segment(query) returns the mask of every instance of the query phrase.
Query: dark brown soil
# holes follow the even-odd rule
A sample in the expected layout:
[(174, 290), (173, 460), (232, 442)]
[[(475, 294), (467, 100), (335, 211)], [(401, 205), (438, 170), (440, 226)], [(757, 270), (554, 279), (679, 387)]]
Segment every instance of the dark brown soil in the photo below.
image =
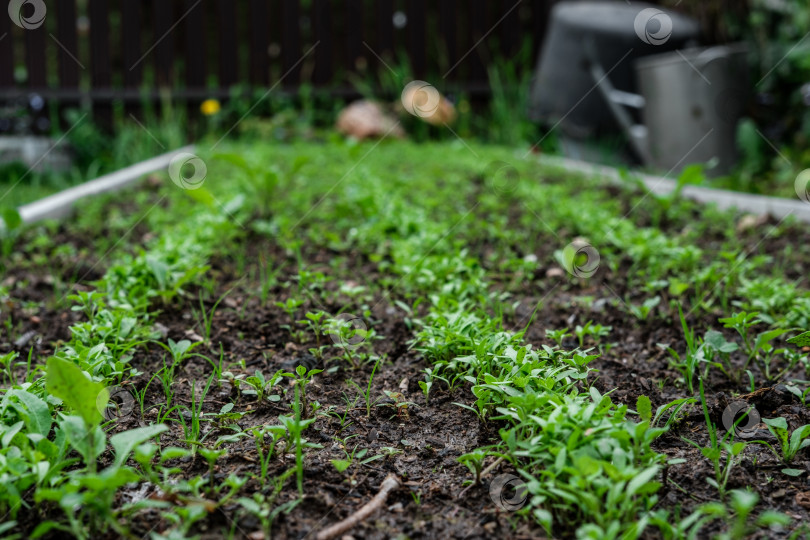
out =
[[(377, 293), (370, 323), (383, 339), (374, 343), (375, 353), (385, 358), (373, 380), (371, 395), (379, 399), (385, 390), (402, 393), (408, 412), (397, 415), (389, 398), (367, 413), (362, 397), (353, 407), (346, 403), (359, 393), (345, 381), (349, 378), (365, 388), (374, 366), (354, 369), (342, 360), (328, 361), (308, 389), (308, 399), (337, 415), (320, 415), (304, 437), (324, 447), (306, 451), (303, 501), (288, 514), (280, 514), (272, 527), (276, 538), (302, 538), (353, 513), (374, 495), (388, 472), (396, 473), (405, 484), (388, 499), (387, 508), (352, 531), (352, 536), (366, 538), (544, 538), (543, 530), (532, 521), (496, 510), (485, 483), (461, 494), (471, 475), (456, 458), (478, 447), (498, 441), (497, 424), (481, 424), (474, 414), (452, 403), (472, 404), (468, 386), (451, 393), (435, 385), (427, 405), (418, 384), (427, 363), (409, 347), (412, 334), (403, 312)], [(638, 322), (620, 307), (629, 292), (624, 276), (602, 271), (583, 287), (571, 285), (565, 277), (546, 277), (548, 264), (533, 281), (503, 283), (522, 302), (506, 322), (514, 329), (524, 328), (539, 300), (543, 301), (527, 330), (526, 340), (536, 345), (550, 344), (544, 329), (572, 328), (589, 320), (613, 327), (609, 337), (602, 342), (602, 357), (593, 363), (595, 386), (602, 392), (612, 391), (613, 400), (633, 407), (640, 394), (651, 398), (654, 408), (687, 395), (659, 342), (683, 352), (683, 335), (677, 315), (670, 310), (667, 297), (647, 321)], [(221, 350), (235, 375), (242, 370), (235, 363), (243, 361), (247, 375), (259, 369), (267, 376), (306, 357), (315, 343), (296, 343), (282, 326), (291, 321), (273, 302), (287, 299), (286, 287), (276, 285), (263, 305), (257, 297), (258, 284), (249, 282), (228, 260), (216, 260), (211, 273), (219, 285), (213, 299), (231, 291), (214, 312), (211, 337), (195, 351), (218, 359)], [(0, 352), (14, 348), (25, 354), (33, 344), (40, 360), (53, 352), (53, 344), (69, 339), (68, 327), (82, 317), (76, 312), (44, 306), (53, 295), (53, 277), (44, 269), (29, 268), (5, 276), (13, 286), (10, 312), (14, 331), (0, 333)], [(655, 445), (655, 450), (687, 462), (668, 468), (658, 507), (679, 509), (683, 517), (699, 504), (717, 499), (717, 492), (704, 479), (714, 474), (710, 464), (684, 437), (705, 445), (708, 435), (702, 410), (695, 405)], [(761, 495), (761, 506), (788, 513), (798, 523), (810, 521), (808, 474), (795, 478), (779, 473), (781, 466), (764, 446), (751, 445), (742, 464), (733, 471), (728, 488), (751, 487)], [(744, 383), (735, 387), (726, 380), (712, 375), (706, 392), (712, 420), (720, 426), (723, 411), (732, 399), (755, 404), (762, 417), (784, 416), (792, 428), (810, 423), (810, 411), (782, 387), (757, 380), (758, 391), (748, 396)], [(216, 413), (226, 403), (235, 402), (234, 411), (251, 411), (237, 421), (241, 428), (278, 423), (279, 414), (290, 414), (290, 399), (260, 403), (226, 383), (213, 383), (205, 402), (204, 413)], [(195, 290), (184, 301), (159, 308), (158, 322), (168, 339), (202, 341), (204, 332), (194, 311), (200, 309)], [(213, 539), (235, 526), (236, 538), (246, 538), (261, 527), (234, 502), (212, 512), (196, 532)], [(213, 482), (221, 482), (230, 475), (259, 474), (258, 456), (252, 436), (228, 445), (228, 455), (217, 462)], [(336, 277), (329, 287), (358, 275), (371, 282), (380, 276), (377, 267), (360, 256), (351, 257), (337, 272), (327, 266), (335, 254), (317, 250), (304, 255), (308, 265)], [(192, 383), (198, 392), (213, 369), (206, 360), (194, 355), (181, 366), (174, 385), (175, 403), (190, 405)], [(278, 280), (289, 281), (298, 262), (265, 239), (251, 238), (245, 241), (249, 262), (261, 255), (284, 268)], [(153, 344), (137, 351), (131, 363), (144, 374), (124, 382), (141, 390), (164, 364), (165, 350)], [(795, 233), (760, 244), (761, 235), (750, 235), (750, 249), (780, 258), (788, 242), (807, 245), (807, 231), (797, 228)], [(133, 533), (140, 536), (172, 526), (156, 511), (142, 511), (133, 518)], [(329, 461), (342, 458), (356, 446), (371, 455), (392, 454), (363, 466), (356, 463), (340, 474)], [(153, 423), (158, 410), (148, 408), (142, 417), (137, 405), (114, 425), (115, 432)], [(60, 510), (44, 505), (20, 513), (19, 520), (28, 533), (47, 516), (59, 516)], [(154, 486), (142, 485), (121, 492), (122, 503), (164, 496)], [(803, 248), (789, 260), (777, 260), (787, 273), (800, 279), (809, 257)], [(200, 457), (175, 462), (186, 477), (209, 474), (205, 461)], [(272, 459), (267, 477), (277, 477), (294, 465), (294, 456), (283, 454)], [(163, 446), (185, 446), (181, 425), (174, 422), (160, 440)], [(101, 275), (90, 256), (73, 262), (85, 269), (84, 283)], [(299, 498), (292, 477), (275, 503), (280, 504)], [(165, 402), (159, 383), (149, 385), (145, 404)], [(208, 441), (233, 432), (212, 423), (204, 425)], [(699, 333), (710, 327), (719, 329), (715, 316), (690, 321)], [(272, 485), (250, 480), (243, 493), (271, 493)], [(792, 467), (810, 471), (810, 456), (803, 450)], [(331, 306), (305, 305), (298, 313), (312, 307), (334, 312), (351, 300)], [(538, 261), (551, 261), (550, 253), (538, 254)], [(13, 342), (34, 332), (24, 344)], [(493, 474), (510, 471), (502, 464)], [(337, 416), (347, 413), (344, 428)], [(575, 338), (562, 345), (576, 348)], [(71, 270), (62, 280), (76, 279)], [(706, 245), (719, 240), (708, 235)], [(773, 440), (763, 429), (762, 439)], [(568, 524), (568, 536), (577, 524)], [(484, 259), (487, 248), (478, 246)]]

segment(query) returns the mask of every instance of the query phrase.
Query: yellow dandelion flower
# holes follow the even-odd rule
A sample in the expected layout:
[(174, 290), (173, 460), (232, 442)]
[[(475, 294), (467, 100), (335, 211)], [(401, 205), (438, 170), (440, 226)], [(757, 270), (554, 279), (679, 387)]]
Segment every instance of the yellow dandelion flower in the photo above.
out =
[(201, 104), (200, 109), (204, 115), (209, 116), (213, 115), (220, 111), (221, 106), (218, 100), (214, 99), (207, 99)]

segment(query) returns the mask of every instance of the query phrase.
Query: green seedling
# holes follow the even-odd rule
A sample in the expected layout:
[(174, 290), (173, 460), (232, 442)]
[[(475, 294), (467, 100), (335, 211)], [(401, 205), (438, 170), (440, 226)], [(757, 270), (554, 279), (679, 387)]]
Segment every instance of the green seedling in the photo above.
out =
[(99, 426), (103, 416), (100, 411), (105, 409), (109, 400), (109, 393), (103, 384), (90, 380), (80, 368), (71, 362), (52, 356), (47, 362), (46, 375), (46, 389), (52, 395), (62, 400), (64, 404), (76, 412), (78, 416), (69, 416), (63, 415), (60, 421), (60, 427), (64, 432), (74, 449), (81, 454), (90, 472), (96, 473), (96, 458), (103, 452), (106, 442), (106, 436)]
[(370, 376), (366, 389), (362, 389), (358, 384), (351, 380), (346, 381), (348, 385), (353, 386), (359, 391), (365, 402), (367, 414), (367, 418), (370, 418), (370, 412), (372, 407), (378, 403), (381, 398), (373, 400), (371, 396), (371, 388), (376, 370), (380, 363), (380, 358), (375, 363)]
[(633, 316), (642, 321), (646, 321), (649, 315), (653, 310), (656, 307), (660, 304), (661, 298), (660, 296), (655, 296), (644, 301), (642, 305), (627, 304), (630, 312)]
[[(789, 432), (787, 422), (783, 417), (773, 419), (762, 419), (771, 433), (778, 440), (781, 455), (775, 451), (771, 445), (763, 441), (755, 441), (767, 445), (779, 460), (780, 459), (786, 464), (790, 464), (794, 459), (799, 451), (810, 446), (810, 425), (805, 425), (796, 429), (791, 433)], [(799, 469), (787, 468), (782, 470), (783, 473), (793, 476), (797, 476), (805, 471)]]
[(345, 449), (349, 446), (345, 442), (351, 437), (348, 437), (342, 441), (342, 448), (345, 455), (345, 459), (335, 459), (329, 460), (339, 473), (343, 473), (352, 466), (353, 463), (357, 462), (361, 465), (364, 465), (385, 457), (384, 455), (380, 454), (365, 458), (368, 452), (368, 449), (357, 450), (359, 445), (355, 445), (351, 452)]
[(665, 345), (659, 345), (670, 353), (671, 357), (670, 365), (681, 373), (687, 386), (689, 392), (694, 394), (694, 377), (699, 374), (699, 365), (704, 359), (704, 351), (699, 339), (696, 336), (694, 331), (689, 327), (684, 315), (680, 304), (676, 304), (687, 347), (685, 352), (683, 358), (673, 349)]
[(750, 333), (750, 328), (762, 321), (758, 312), (747, 313), (741, 312), (734, 314), (730, 317), (718, 319), (727, 328), (734, 328), (742, 338), (744, 351), (748, 356), (741, 369), (745, 371), (752, 360), (756, 360), (761, 366), (768, 380), (774, 379), (770, 372), (771, 363), (774, 355), (785, 352), (785, 349), (776, 349), (770, 342), (788, 332), (790, 330), (778, 328), (759, 333), (755, 338)]
[(425, 381), (418, 381), (419, 386), (421, 389), (425, 397), (425, 405), (429, 407), (429, 399), (430, 391), (433, 385), (433, 378), (434, 380), (433, 371), (431, 368), (427, 368), (422, 371), (425, 373)]
[[(323, 319), (326, 315), (326, 313), (322, 311), (318, 311), (314, 312), (307, 312), (305, 315), (305, 319), (296, 322), (301, 325), (306, 325), (307, 329), (315, 336), (316, 342), (316, 346), (315, 350), (321, 352), (321, 337), (324, 327), (324, 323)], [(316, 357), (321, 357), (316, 355)]]
[(571, 337), (568, 333), (568, 328), (555, 330), (545, 329), (546, 336), (556, 342), (558, 347), (562, 347), (562, 343), (567, 337)]
[(266, 398), (272, 402), (280, 401), (281, 396), (277, 394), (267, 395), (268, 391), (276, 386), (283, 376), (287, 376), (280, 370), (269, 379), (266, 379), (260, 370), (255, 370), (254, 375), (245, 377), (240, 379), (249, 389), (241, 391), (245, 395), (256, 395), (257, 402), (263, 402)]
[[(197, 392), (195, 383), (191, 383), (191, 392), (190, 407), (184, 406), (178, 408), (177, 421), (181, 424), (184, 434), (184, 442), (190, 445), (192, 459), (196, 456), (197, 449), (202, 446), (204, 439), (213, 432), (209, 431), (205, 436), (202, 436), (202, 423), (205, 419), (202, 412), (203, 406), (207, 395), (213, 380), (213, 373), (207, 380), (206, 384), (201, 392)], [(187, 422), (185, 415), (180, 411), (184, 410), (190, 415), (190, 420)]]
[(295, 413), (305, 419), (309, 417), (309, 410), (307, 398), (306, 387), (312, 380), (315, 375), (322, 372), (324, 370), (317, 369), (307, 370), (306, 366), (300, 365), (295, 368), (295, 373), (281, 373), (280, 376), (289, 377), (295, 379), (296, 396), (296, 405), (302, 408)]
[(779, 528), (789, 525), (791, 521), (790, 517), (782, 513), (768, 510), (761, 513), (754, 520), (752, 514), (760, 497), (756, 493), (746, 490), (733, 490), (729, 492), (728, 507), (720, 502), (711, 502), (700, 506), (698, 510), (711, 519), (722, 519), (727, 525), (727, 531), (718, 538), (733, 540), (742, 540), (748, 537), (760, 528)]
[(176, 367), (185, 360), (190, 357), (192, 350), (203, 343), (201, 342), (197, 342), (193, 343), (188, 340), (183, 340), (176, 342), (169, 337), (167, 344), (157, 341), (152, 342), (163, 348), (171, 354), (172, 362), (168, 369), (169, 373), (167, 375), (173, 380)]
[(203, 297), (202, 291), (200, 291), (199, 298), (199, 303), (200, 309), (199, 314), (194, 313), (197, 320), (197, 324), (203, 331), (203, 336), (206, 343), (210, 343), (210, 340), (214, 314), (219, 305), (233, 289), (227, 291), (223, 294), (215, 301), (210, 310), (206, 310)]
[[(288, 432), (287, 441), (295, 447), (295, 455), (296, 465), (295, 470), (299, 494), (303, 496), (303, 454), (304, 440), (302, 436), (304, 429), (313, 423), (316, 419), (302, 419), (300, 414), (301, 406), (298, 384), (295, 388), (294, 416), (279, 415), (279, 420)], [(320, 448), (322, 446), (309, 443), (308, 446), (315, 448)]]
[[(703, 388), (703, 380), (699, 379), (700, 398), (709, 435), (709, 446), (703, 447), (697, 443), (685, 438), (683, 440), (701, 450), (702, 454), (712, 463), (715, 474), (715, 478), (707, 478), (707, 482), (718, 490), (721, 498), (725, 499), (726, 493), (726, 487), (731, 471), (741, 461), (741, 455), (749, 443), (743, 442), (730, 443), (729, 441), (735, 429), (729, 429), (725, 436), (718, 438), (717, 427), (711, 422)], [(735, 421), (734, 428), (742, 421), (743, 417)], [(723, 463), (723, 454), (725, 454), (725, 463)]]
[(411, 402), (405, 400), (405, 396), (401, 393), (384, 390), (385, 395), (394, 403), (380, 403), (376, 405), (379, 407), (389, 407), (394, 409), (396, 413), (392, 418), (395, 416), (399, 421), (409, 420), (408, 406), (415, 406), (415, 403)]
[(283, 425), (275, 425), (273, 426), (261, 426), (253, 428), (250, 431), (253, 436), (259, 458), (260, 470), (258, 481), (264, 486), (268, 475), (269, 465), (270, 461), (274, 454), (277, 443), (283, 439), (287, 431)]
[(206, 460), (209, 468), (209, 483), (212, 491), (214, 488), (214, 468), (219, 458), (227, 454), (227, 450), (224, 449), (218, 450), (200, 447), (199, 452), (202, 457)]
[[(293, 298), (289, 298), (284, 302), (276, 302), (275, 305), (283, 310), (287, 314), (290, 319), (291, 325), (295, 323), (296, 319), (296, 314), (299, 308), (304, 304), (303, 300)], [(287, 326), (287, 328), (291, 328), (293, 326)]]
[(16, 360), (19, 356), (16, 351), (12, 351), (0, 356), (0, 370), (2, 370), (3, 379), (9, 381), (12, 385), (16, 385), (16, 380), (14, 372)]
[(477, 484), (480, 483), (484, 461), (489, 454), (489, 453), (479, 449), (472, 452), (464, 454), (458, 457), (457, 460), (467, 466), (474, 476), (473, 484)]
[(576, 325), (574, 333), (578, 339), (580, 348), (584, 347), (585, 338), (589, 336), (597, 343), (599, 343), (600, 339), (609, 335), (613, 327), (596, 324), (589, 320), (584, 326)]

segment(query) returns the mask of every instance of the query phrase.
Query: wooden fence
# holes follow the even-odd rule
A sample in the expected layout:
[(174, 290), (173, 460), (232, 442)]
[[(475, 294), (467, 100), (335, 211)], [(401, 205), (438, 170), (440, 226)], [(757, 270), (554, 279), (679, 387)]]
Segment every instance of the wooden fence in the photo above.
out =
[(256, 94), (255, 89), (292, 93), (306, 83), (315, 91), (348, 97), (358, 93), (356, 81), (379, 82), (390, 66), (409, 64), (412, 77), (431, 81), (438, 87), (486, 97), (488, 90), (486, 65), (495, 60), (512, 58), (522, 49), (531, 55), (523, 64), (530, 67), (542, 40), (553, 0), (58, 0), (10, 0), (20, 8), (17, 20), (0, 14), (0, 104), (30, 99), (33, 94), (60, 105), (89, 104), (97, 115), (105, 116), (116, 100), (134, 108), (146, 100), (159, 102), (161, 98), (197, 103), (207, 98), (226, 98), (236, 91)]

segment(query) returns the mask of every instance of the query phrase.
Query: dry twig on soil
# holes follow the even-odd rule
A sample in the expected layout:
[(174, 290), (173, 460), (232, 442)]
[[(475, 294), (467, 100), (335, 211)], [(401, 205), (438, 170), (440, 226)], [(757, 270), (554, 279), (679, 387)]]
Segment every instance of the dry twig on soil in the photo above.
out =
[(383, 506), (390, 492), (396, 489), (400, 486), (400, 482), (395, 475), (389, 474), (382, 483), (378, 492), (371, 500), (356, 512), (345, 519), (319, 532), (316, 538), (318, 540), (329, 540), (338, 536), (348, 531), (363, 521)]

